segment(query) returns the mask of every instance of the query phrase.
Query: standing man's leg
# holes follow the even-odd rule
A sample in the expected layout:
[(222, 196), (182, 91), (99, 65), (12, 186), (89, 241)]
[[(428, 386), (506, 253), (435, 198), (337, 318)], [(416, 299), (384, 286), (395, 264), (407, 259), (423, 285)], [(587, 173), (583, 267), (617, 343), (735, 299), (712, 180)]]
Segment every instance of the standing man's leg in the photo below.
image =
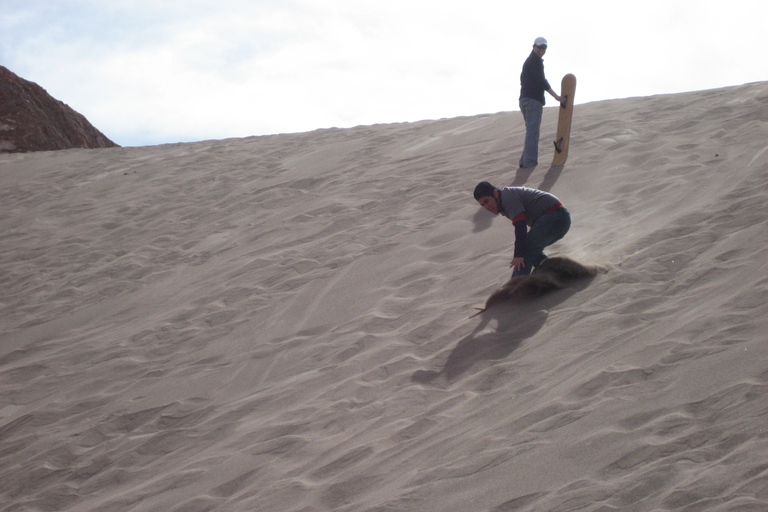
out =
[(533, 167), (538, 165), (538, 150), (540, 135), (540, 128), (543, 112), (543, 106), (541, 102), (528, 98), (520, 98), (520, 107), (526, 126), (526, 134), (523, 153), (519, 162), (520, 167)]
[(569, 229), (571, 224), (571, 218), (570, 214), (566, 208), (562, 207), (545, 215), (536, 220), (526, 236), (525, 267), (519, 271), (513, 272), (513, 276), (518, 275), (527, 275), (547, 257), (543, 252), (546, 247), (556, 242), (565, 236)]

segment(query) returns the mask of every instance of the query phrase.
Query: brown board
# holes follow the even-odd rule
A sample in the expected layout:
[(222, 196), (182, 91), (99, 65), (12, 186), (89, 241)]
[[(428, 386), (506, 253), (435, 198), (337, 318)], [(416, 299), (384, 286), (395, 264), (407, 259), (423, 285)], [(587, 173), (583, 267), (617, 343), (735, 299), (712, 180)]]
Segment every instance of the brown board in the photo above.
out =
[(569, 148), (571, 125), (573, 111), (576, 81), (576, 77), (572, 74), (567, 74), (562, 79), (560, 95), (566, 100), (559, 109), (558, 124), (556, 138), (554, 143), (555, 149), (552, 166), (560, 166), (564, 165), (568, 156)]

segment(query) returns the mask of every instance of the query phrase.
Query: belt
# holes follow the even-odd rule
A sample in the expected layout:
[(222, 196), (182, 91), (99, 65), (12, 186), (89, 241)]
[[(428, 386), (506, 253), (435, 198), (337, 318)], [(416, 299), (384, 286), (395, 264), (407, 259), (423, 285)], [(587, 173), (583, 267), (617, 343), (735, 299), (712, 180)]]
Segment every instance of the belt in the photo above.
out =
[(556, 204), (544, 212), (543, 214), (547, 214), (552, 212), (563, 206), (563, 205), (562, 201), (558, 200)]

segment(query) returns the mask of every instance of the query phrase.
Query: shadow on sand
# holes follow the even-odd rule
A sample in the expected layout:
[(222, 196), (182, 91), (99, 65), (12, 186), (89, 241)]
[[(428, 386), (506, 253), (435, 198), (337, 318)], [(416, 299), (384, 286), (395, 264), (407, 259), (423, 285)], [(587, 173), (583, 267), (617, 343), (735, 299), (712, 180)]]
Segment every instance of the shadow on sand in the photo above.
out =
[[(553, 187), (559, 178), (565, 166), (561, 165), (559, 166), (551, 166), (544, 176), (537, 189), (549, 192)], [(514, 187), (523, 186), (527, 183), (536, 168), (537, 167), (529, 167), (527, 168), (518, 168), (514, 179), (510, 186)]]
[[(481, 361), (505, 359), (524, 341), (537, 333), (548, 319), (548, 311), (587, 286), (596, 275), (607, 270), (601, 267), (585, 265), (565, 257), (554, 257), (545, 259), (530, 275), (513, 277), (490, 295), (480, 313), (481, 321), (471, 334), (459, 341), (449, 356), (443, 368), (438, 371), (421, 370), (414, 373), (411, 380), (424, 384), (444, 378), (449, 384)], [(487, 328), (493, 319), (496, 325), (496, 330), (488, 333)]]
[[(497, 361), (505, 359), (525, 341), (536, 334), (544, 325), (549, 315), (550, 310), (587, 286), (592, 279), (583, 279), (566, 288), (555, 291), (546, 296), (495, 305), (479, 314), (480, 322), (473, 332), (459, 341), (439, 371), (419, 370), (412, 375), (411, 380), (425, 385), (439, 379), (452, 383), (476, 365), (484, 361)], [(495, 330), (489, 333), (486, 329), (494, 320), (496, 325)]]
[(551, 166), (545, 175), (541, 183), (538, 187), (538, 189), (543, 191), (550, 192), (553, 187), (559, 178), (565, 166)]

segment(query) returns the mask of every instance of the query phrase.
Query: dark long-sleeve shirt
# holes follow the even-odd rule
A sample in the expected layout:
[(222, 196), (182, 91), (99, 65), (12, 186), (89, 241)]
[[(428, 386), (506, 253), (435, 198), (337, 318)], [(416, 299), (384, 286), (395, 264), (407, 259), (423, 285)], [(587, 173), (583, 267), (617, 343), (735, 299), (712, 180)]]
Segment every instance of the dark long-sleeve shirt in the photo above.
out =
[(543, 59), (532, 51), (524, 63), (521, 75), (521, 98), (530, 98), (539, 101), (545, 105), (545, 91), (551, 88), (545, 77), (544, 70)]

